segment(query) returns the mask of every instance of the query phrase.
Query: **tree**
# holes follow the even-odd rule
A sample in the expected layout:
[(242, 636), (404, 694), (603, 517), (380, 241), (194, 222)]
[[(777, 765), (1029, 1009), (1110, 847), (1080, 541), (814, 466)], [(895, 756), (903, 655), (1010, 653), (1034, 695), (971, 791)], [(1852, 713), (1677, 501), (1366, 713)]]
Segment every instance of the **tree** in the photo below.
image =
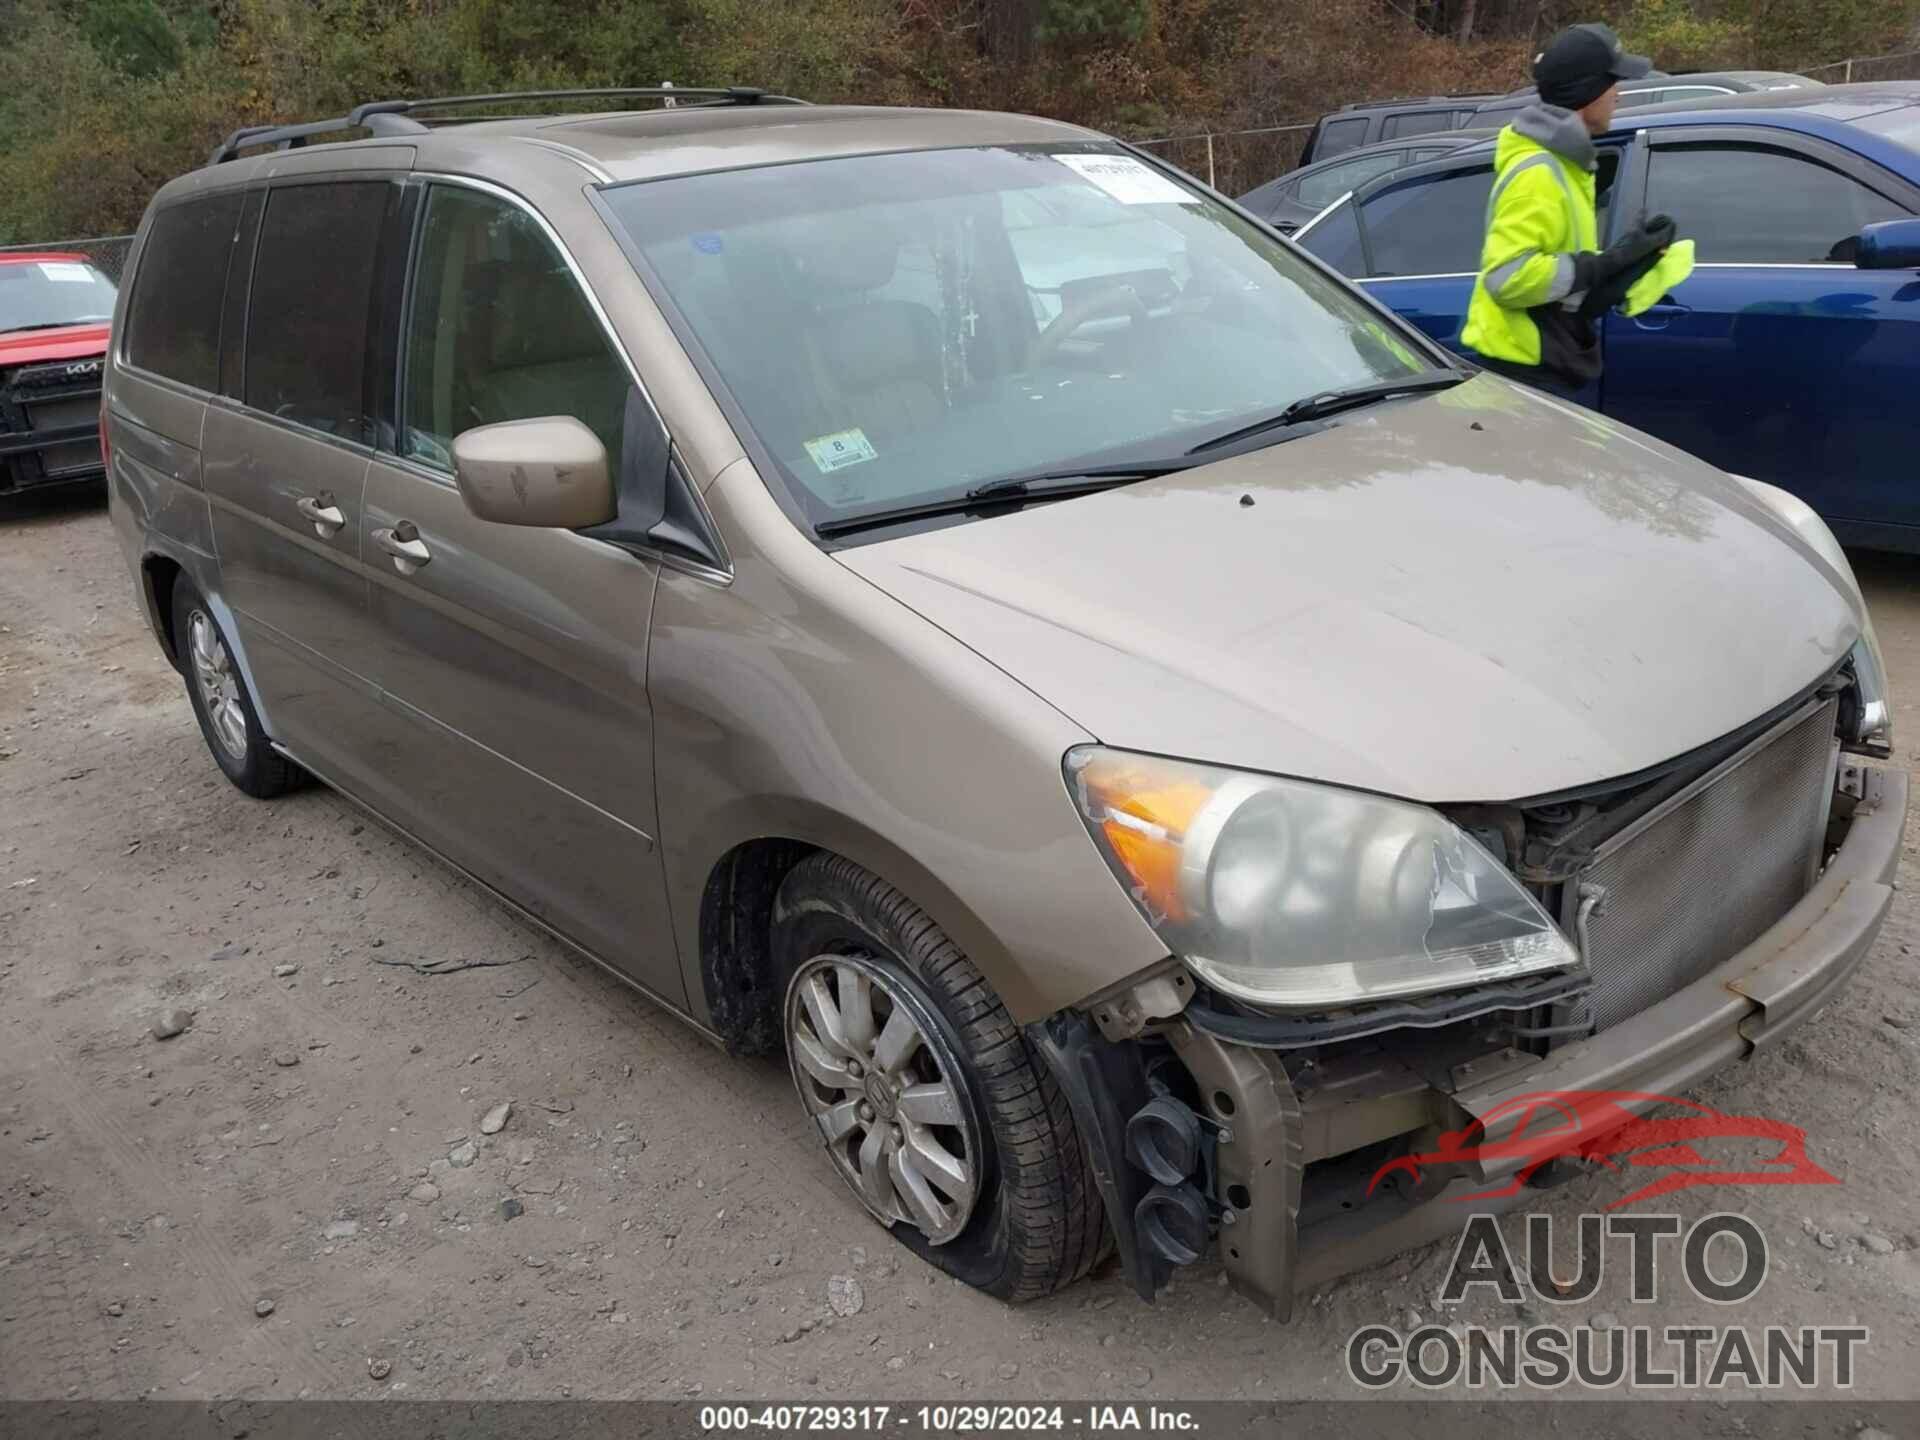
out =
[(89, 0), (82, 13), (82, 27), (87, 39), (103, 59), (129, 75), (143, 78), (178, 70), (182, 56), (182, 44), (153, 0)]

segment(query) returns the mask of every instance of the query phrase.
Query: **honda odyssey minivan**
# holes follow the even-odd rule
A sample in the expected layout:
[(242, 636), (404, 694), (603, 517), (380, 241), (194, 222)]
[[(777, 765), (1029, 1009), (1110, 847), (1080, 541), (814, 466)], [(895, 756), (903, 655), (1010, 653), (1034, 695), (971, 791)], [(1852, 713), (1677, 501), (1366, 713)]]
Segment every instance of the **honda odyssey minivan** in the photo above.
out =
[(1887, 911), (1906, 803), (1905, 772), (1891, 767), (1885, 676), (1858, 586), (1831, 534), (1802, 504), (1593, 415), (1469, 369), (1233, 205), (1146, 156), (1078, 127), (1006, 114), (803, 106), (733, 89), (674, 93), (674, 107), (439, 124), (461, 101), (387, 101), (310, 125), (241, 133), (157, 195), (139, 231), (113, 331), (103, 416), (115, 522), (156, 637), (180, 671), (215, 765), (254, 798), (319, 778), (736, 1053), (785, 1055), (805, 1124), (860, 1205), (932, 1265), (1008, 1300), (1045, 1294), (1113, 1251), (1143, 1297), (1208, 1255), (1246, 1296), (1284, 1317), (1297, 1287), (1453, 1229), (1519, 1146), (1444, 1165), (1393, 1165), (1476, 1123), (1495, 1141), (1521, 1093), (1637, 1092), (1615, 1121), (1766, 1047), (1817, 1012), (1865, 957)]

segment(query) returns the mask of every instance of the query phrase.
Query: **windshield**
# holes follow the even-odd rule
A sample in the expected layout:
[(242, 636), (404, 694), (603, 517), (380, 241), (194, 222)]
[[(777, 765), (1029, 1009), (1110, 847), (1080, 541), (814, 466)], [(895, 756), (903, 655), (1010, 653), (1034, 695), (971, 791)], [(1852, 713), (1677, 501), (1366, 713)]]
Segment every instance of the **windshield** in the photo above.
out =
[(1423, 373), (1435, 365), (1382, 316), (1232, 212), (1112, 146), (962, 149), (834, 159), (633, 183), (603, 194), (713, 365), (811, 524), (872, 507), (929, 503), (1007, 476), (1178, 456), (1199, 441), (1315, 393)]
[(111, 319), (117, 294), (114, 285), (88, 263), (75, 259), (50, 259), (29, 261), (0, 262), (0, 332), (88, 323), (106, 323)]

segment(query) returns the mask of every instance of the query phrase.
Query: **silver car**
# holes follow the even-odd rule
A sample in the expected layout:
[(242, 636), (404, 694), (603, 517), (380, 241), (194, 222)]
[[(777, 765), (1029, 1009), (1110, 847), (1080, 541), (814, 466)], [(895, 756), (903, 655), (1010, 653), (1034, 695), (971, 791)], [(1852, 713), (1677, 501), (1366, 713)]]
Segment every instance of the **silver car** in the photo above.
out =
[(1394, 1163), (1534, 1092), (1644, 1092), (1616, 1120), (1768, 1045), (1816, 1012), (1865, 956), (1887, 910), (1907, 791), (1889, 753), (1885, 678), (1857, 584), (1826, 527), (1795, 499), (1459, 363), (1266, 227), (1182, 175), (1086, 129), (1014, 115), (802, 106), (742, 90), (674, 93), (675, 107), (438, 125), (460, 102), (387, 102), (304, 127), (241, 134), (156, 196), (137, 238), (113, 331), (103, 415), (114, 517), (156, 637), (181, 671), (215, 764), (257, 798), (317, 776), (734, 1052), (786, 1056), (799, 1109), (856, 1201), (929, 1263), (1008, 1300), (1046, 1294), (1114, 1250), (1143, 1297), (1210, 1252), (1242, 1292), (1282, 1316), (1298, 1286), (1457, 1226), (1456, 1196), (1501, 1181), (1507, 1150), (1424, 1169)]

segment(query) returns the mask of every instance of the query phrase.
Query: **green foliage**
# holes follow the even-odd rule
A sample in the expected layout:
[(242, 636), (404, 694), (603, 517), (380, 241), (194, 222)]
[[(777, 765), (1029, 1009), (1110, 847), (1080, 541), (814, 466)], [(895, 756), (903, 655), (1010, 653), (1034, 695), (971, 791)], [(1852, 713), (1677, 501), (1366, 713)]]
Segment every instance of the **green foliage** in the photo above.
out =
[[(1523, 82), (1537, 26), (1606, 13), (1665, 68), (1746, 64), (1795, 68), (1897, 48), (1920, 12), (1920, 0), (1600, 0), (1581, 11), (1573, 0), (1528, 5), (1478, 0), (1474, 43), (1452, 41), (1459, 0), (1382, 4), (1380, 0), (0, 0), (0, 243), (55, 240), (131, 230), (158, 185), (201, 162), (220, 137), (242, 125), (336, 114), (369, 98), (571, 86), (745, 83), (823, 101), (956, 105), (1043, 113), (1140, 138), (1287, 125), (1364, 95), (1508, 87)], [(1179, 141), (1161, 152), (1237, 192), (1290, 164), (1300, 137), (1286, 133), (1218, 143)]]
[(1699, 15), (1687, 0), (1636, 0), (1620, 26), (1623, 41), (1635, 52), (1657, 57), (1657, 64), (1664, 70), (1734, 68), (1747, 64), (1751, 47), (1748, 29), (1743, 19), (1709, 18)]
[(182, 43), (153, 0), (89, 0), (81, 12), (81, 25), (86, 38), (101, 57), (128, 75), (144, 78), (178, 69), (182, 56)]
[(1045, 42), (1069, 39), (1140, 40), (1145, 33), (1151, 14), (1148, 0), (1041, 0), (1034, 24), (1035, 37)]

